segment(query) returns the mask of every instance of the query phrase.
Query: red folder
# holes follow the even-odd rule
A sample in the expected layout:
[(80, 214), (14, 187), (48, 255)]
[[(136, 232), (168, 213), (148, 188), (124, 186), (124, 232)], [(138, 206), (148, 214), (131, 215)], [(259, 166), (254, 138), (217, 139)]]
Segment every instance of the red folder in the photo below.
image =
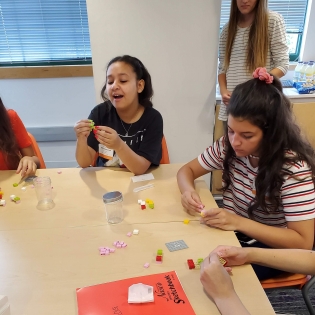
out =
[[(156, 315), (173, 315), (177, 314), (184, 315), (196, 315), (183, 289), (175, 271), (168, 272), (144, 276), (131, 278), (77, 289), (76, 291), (79, 315)], [(128, 304), (128, 287), (137, 283), (141, 283), (152, 286), (154, 290), (154, 302), (134, 304)]]

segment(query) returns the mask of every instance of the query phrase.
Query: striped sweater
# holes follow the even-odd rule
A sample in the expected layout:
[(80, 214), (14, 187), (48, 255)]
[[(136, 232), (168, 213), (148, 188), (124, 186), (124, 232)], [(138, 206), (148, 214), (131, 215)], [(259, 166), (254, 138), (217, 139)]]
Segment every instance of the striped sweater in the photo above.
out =
[[(256, 221), (271, 226), (286, 227), (286, 221), (301, 221), (315, 218), (315, 194), (314, 185), (311, 176), (312, 174), (310, 169), (305, 162), (301, 161), (288, 165), (284, 165), (284, 168), (289, 171), (292, 175), (285, 175), (283, 184), (280, 191), (281, 204), (277, 212), (273, 213), (269, 213), (260, 208), (254, 210), (253, 214)], [(248, 157), (235, 157), (230, 163), (230, 174), (231, 184), (228, 189), (223, 194), (224, 207), (228, 210), (244, 217), (248, 218), (247, 210), (252, 201), (255, 197), (255, 179), (259, 169), (251, 166)], [(205, 169), (209, 171), (223, 169), (223, 161), (226, 153), (224, 143), (224, 137), (222, 137), (211, 146), (204, 151), (198, 158), (200, 165)], [(290, 150), (287, 154), (293, 154)]]
[[(246, 81), (252, 78), (252, 74), (246, 71), (246, 63), (247, 45), (250, 27), (242, 28), (238, 27), (234, 41), (231, 54), (229, 67), (226, 72), (224, 69), (224, 65), (225, 51), (228, 33), (228, 22), (223, 28), (220, 36), (219, 49), (219, 63), (218, 74), (226, 73), (227, 88), (231, 93), (237, 85)], [(269, 22), (268, 26), (270, 46), (267, 56), (267, 62), (265, 66), (268, 72), (275, 68), (280, 69), (284, 74), (287, 72), (289, 65), (289, 56), (287, 43), (285, 26), (283, 18), (280, 14), (269, 10)], [(219, 119), (225, 121), (227, 120), (225, 105), (220, 107)]]

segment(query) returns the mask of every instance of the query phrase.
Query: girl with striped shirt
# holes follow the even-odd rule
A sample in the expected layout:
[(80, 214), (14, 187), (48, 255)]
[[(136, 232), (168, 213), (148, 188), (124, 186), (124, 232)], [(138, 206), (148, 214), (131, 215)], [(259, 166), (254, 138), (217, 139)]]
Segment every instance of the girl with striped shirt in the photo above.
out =
[(289, 66), (289, 57), (284, 20), (281, 15), (276, 12), (268, 11), (268, 0), (232, 0), (229, 22), (223, 28), (220, 35), (219, 50), (219, 58), (218, 79), (222, 101), (219, 114), (219, 119), (223, 121), (227, 121), (226, 109), (233, 91), (236, 85), (245, 82), (251, 78), (251, 73), (258, 67), (265, 67), (270, 73), (279, 78), (286, 74)]
[[(290, 102), (283, 94), (280, 80), (268, 74), (264, 68), (258, 68), (254, 73), (254, 78), (236, 87), (231, 98), (228, 109), (227, 136), (222, 137), (195, 159), (182, 167), (178, 173), (178, 183), (182, 196), (182, 204), (189, 213), (202, 212), (203, 222), (211, 226), (225, 230), (239, 231), (258, 241), (254, 246), (278, 248), (292, 248), (311, 249), (314, 241), (315, 193), (314, 189), (315, 153), (312, 147), (301, 135), (299, 127), (295, 124)], [(222, 182), (224, 208), (210, 209), (205, 208), (198, 194), (195, 190), (194, 182), (196, 178), (218, 169), (223, 170)], [(277, 271), (266, 272), (266, 268), (255, 266), (254, 270), (260, 279), (268, 278), (275, 275)]]

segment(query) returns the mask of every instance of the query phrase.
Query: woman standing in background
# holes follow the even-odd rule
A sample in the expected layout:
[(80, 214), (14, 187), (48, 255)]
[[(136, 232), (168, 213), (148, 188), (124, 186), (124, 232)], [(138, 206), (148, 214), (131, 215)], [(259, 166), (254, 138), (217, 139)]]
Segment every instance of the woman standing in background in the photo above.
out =
[(250, 79), (253, 71), (259, 67), (265, 67), (269, 73), (279, 78), (286, 74), (289, 64), (289, 60), (288, 47), (286, 41), (286, 33), (284, 21), (281, 15), (275, 12), (268, 11), (268, 0), (231, 0), (230, 20), (223, 28), (220, 36), (219, 49), (219, 60), (218, 79), (222, 100), (222, 104), (220, 108), (219, 119), (223, 121), (227, 121), (226, 109), (235, 86)]

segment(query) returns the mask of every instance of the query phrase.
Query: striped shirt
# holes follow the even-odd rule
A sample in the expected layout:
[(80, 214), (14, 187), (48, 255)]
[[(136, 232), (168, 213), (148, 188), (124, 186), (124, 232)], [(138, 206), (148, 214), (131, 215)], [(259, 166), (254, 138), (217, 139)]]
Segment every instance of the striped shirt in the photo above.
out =
[[(284, 165), (283, 169), (289, 170), (290, 174), (284, 176), (284, 181), (280, 190), (280, 205), (277, 211), (273, 213), (268, 213), (259, 207), (253, 211), (253, 215), (256, 221), (271, 226), (286, 227), (288, 221), (299, 221), (313, 219), (315, 218), (315, 195), (314, 184), (312, 180), (312, 173), (310, 168), (305, 162), (301, 161), (288, 165)], [(255, 197), (255, 181), (258, 171), (258, 167), (252, 167), (248, 157), (234, 157), (230, 163), (229, 171), (231, 183), (227, 190), (223, 194), (223, 200), (225, 209), (248, 219), (248, 208)], [(223, 161), (226, 153), (224, 142), (224, 137), (222, 137), (211, 146), (204, 151), (198, 158), (200, 165), (205, 169), (209, 171), (223, 169)], [(294, 154), (288, 150), (287, 154)]]
[[(237, 85), (246, 81), (252, 78), (252, 74), (247, 72), (246, 67), (247, 44), (250, 30), (250, 26), (245, 28), (237, 27), (237, 31), (235, 37), (231, 53), (230, 62), (227, 72), (224, 69), (224, 65), (225, 51), (228, 34), (228, 22), (223, 28), (220, 35), (219, 50), (219, 63), (218, 74), (226, 73), (227, 88), (231, 93)], [(286, 35), (285, 24), (282, 16), (275, 12), (269, 10), (269, 21), (268, 25), (269, 39), (270, 43), (267, 55), (267, 62), (265, 66), (268, 72), (275, 68), (280, 69), (284, 74), (287, 72), (289, 65), (289, 56)], [(226, 106), (220, 106), (219, 119), (225, 121), (227, 120), (226, 111)]]

